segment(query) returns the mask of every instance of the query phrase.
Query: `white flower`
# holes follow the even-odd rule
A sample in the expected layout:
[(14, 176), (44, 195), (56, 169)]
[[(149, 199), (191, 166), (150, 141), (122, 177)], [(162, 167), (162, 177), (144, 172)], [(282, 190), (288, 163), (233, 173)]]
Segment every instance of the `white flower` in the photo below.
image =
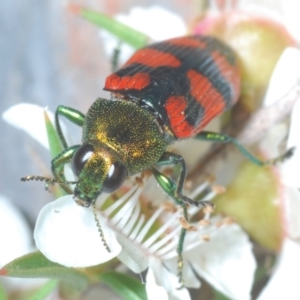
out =
[[(297, 91), (295, 95), (297, 101), (294, 106), (291, 118), (287, 144), (287, 149), (295, 147), (294, 155), (282, 165), (278, 167), (279, 173), (278, 175), (282, 182), (281, 195), (279, 200), (282, 206), (283, 217), (285, 226), (285, 235), (278, 261), (274, 269), (274, 273), (267, 285), (260, 295), (259, 300), (276, 299), (296, 299), (300, 298), (300, 291), (297, 280), (299, 276), (300, 238), (300, 219), (299, 215), (300, 207), (300, 194), (299, 190), (300, 184), (299, 176), (300, 150), (299, 128), (300, 112), (300, 83), (300, 50), (290, 48), (283, 53), (275, 69), (266, 98), (266, 105), (270, 105), (284, 95)], [(274, 127), (269, 136), (261, 145), (266, 153), (279, 154), (279, 146), (286, 135), (288, 129), (286, 124), (279, 124)]]
[[(151, 42), (165, 40), (171, 38), (185, 35), (187, 31), (186, 26), (182, 19), (178, 15), (174, 14), (160, 6), (154, 5), (147, 8), (137, 7), (133, 7), (127, 15), (123, 14), (118, 14), (114, 17), (119, 21), (149, 36)], [(114, 50), (118, 46), (119, 40), (111, 34), (106, 31), (101, 30), (100, 34), (104, 41), (103, 45), (106, 52), (110, 57)], [(123, 63), (137, 50), (128, 45), (122, 45), (119, 61), (120, 65)]]

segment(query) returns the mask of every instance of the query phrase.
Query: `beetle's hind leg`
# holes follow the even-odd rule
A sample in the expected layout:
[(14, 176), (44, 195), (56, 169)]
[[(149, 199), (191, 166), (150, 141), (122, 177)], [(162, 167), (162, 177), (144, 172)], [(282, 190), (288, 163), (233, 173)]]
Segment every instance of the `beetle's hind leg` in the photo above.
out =
[(203, 131), (194, 137), (199, 140), (208, 141), (222, 143), (231, 143), (236, 146), (239, 151), (248, 159), (255, 164), (259, 166), (270, 165), (274, 165), (283, 161), (289, 158), (293, 155), (295, 148), (291, 148), (281, 155), (275, 158), (267, 160), (261, 160), (255, 156), (250, 152), (234, 138), (227, 135), (213, 132), (206, 131)]

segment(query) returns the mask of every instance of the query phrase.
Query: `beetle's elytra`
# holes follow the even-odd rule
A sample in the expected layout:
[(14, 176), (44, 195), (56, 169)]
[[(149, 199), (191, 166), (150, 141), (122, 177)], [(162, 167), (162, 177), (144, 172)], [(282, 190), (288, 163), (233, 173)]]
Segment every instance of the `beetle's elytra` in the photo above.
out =
[(114, 97), (134, 101), (139, 105), (154, 114), (161, 124), (171, 131), (174, 138), (187, 138), (199, 133), (211, 119), (230, 107), (237, 101), (240, 91), (240, 77), (235, 54), (230, 48), (215, 38), (199, 36), (177, 38), (154, 44), (137, 51), (121, 69), (107, 77), (104, 89), (113, 93)]

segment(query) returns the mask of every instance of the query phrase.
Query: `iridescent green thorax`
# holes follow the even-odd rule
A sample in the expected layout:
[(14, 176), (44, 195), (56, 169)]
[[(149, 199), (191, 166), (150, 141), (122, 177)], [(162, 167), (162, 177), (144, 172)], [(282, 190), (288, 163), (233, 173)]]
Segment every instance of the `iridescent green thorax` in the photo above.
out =
[(91, 144), (95, 147), (95, 152), (106, 150), (117, 160), (121, 162), (127, 167), (128, 175), (135, 174), (143, 170), (148, 168), (157, 162), (165, 150), (168, 144), (164, 138), (164, 134), (154, 116), (142, 109), (134, 103), (124, 100), (109, 100), (99, 98), (93, 104), (86, 115), (83, 127), (83, 133), (82, 142)]

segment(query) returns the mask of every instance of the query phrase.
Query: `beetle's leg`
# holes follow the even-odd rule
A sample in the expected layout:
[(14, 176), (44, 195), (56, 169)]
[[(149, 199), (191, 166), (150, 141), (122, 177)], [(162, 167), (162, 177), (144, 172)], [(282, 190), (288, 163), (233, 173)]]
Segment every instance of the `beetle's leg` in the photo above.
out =
[[(73, 146), (66, 149), (54, 158), (51, 163), (52, 172), (56, 180), (62, 182), (66, 181), (64, 173), (64, 166), (65, 164), (70, 162), (73, 156), (76, 151), (80, 146), (81, 145), (75, 145), (77, 146)], [(72, 194), (73, 192), (70, 187), (66, 184), (62, 183), (60, 183), (61, 187), (69, 194)]]
[[(202, 205), (204, 206), (209, 205), (213, 206), (211, 202), (207, 201), (196, 201), (182, 195), (183, 186), (186, 175), (186, 165), (183, 157), (177, 154), (168, 152), (164, 152), (161, 158), (157, 163), (159, 165), (180, 165), (180, 172), (178, 180), (177, 185), (170, 179), (165, 176), (153, 167), (152, 171), (156, 179), (165, 192), (175, 200), (179, 204), (183, 207), (183, 213), (184, 217), (188, 222), (187, 204), (190, 204), (198, 206)], [(182, 256), (183, 250), (184, 240), (186, 233), (186, 229), (182, 227), (181, 231), (178, 245), (177, 249), (178, 257), (178, 275), (180, 284), (183, 285), (182, 273), (183, 265), (183, 260)]]
[(85, 115), (78, 111), (72, 108), (60, 105), (56, 110), (55, 115), (55, 124), (58, 135), (64, 149), (68, 148), (65, 138), (62, 132), (59, 120), (59, 115), (63, 116), (73, 123), (77, 125), (82, 127), (84, 121)]
[[(203, 206), (209, 205), (212, 203), (208, 201), (207, 202), (203, 201), (196, 201), (189, 198), (183, 195), (182, 194), (183, 186), (186, 175), (186, 165), (184, 160), (182, 156), (181, 155), (169, 152), (164, 152), (163, 154), (157, 163), (159, 165), (180, 165), (180, 172), (177, 184), (171, 187), (162, 187), (178, 204), (185, 203), (192, 204), (190, 205)], [(159, 184), (161, 185), (160, 181)], [(157, 169), (156, 172), (158, 172)]]
[(207, 141), (225, 143), (230, 143), (234, 144), (243, 155), (248, 159), (255, 164), (260, 166), (267, 165), (273, 165), (279, 162), (281, 162), (288, 158), (292, 156), (294, 151), (294, 147), (289, 149), (282, 155), (273, 159), (268, 160), (264, 161), (259, 159), (252, 154), (234, 138), (227, 135), (213, 132), (205, 131), (203, 131), (194, 137), (197, 139)]

